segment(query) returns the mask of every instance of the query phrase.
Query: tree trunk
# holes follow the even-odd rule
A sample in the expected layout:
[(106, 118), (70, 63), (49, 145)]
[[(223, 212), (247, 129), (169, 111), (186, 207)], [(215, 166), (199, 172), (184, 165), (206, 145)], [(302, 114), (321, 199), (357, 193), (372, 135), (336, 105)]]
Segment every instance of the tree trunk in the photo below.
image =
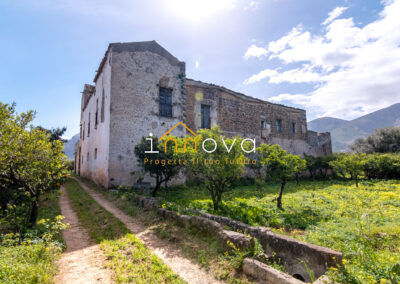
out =
[(156, 195), (159, 189), (160, 189), (161, 183), (161, 177), (157, 176), (156, 179), (156, 185), (154, 189), (153, 188), (152, 196), (155, 197), (156, 197)]
[(355, 177), (356, 187), (358, 187), (358, 177), (357, 176)]
[(33, 227), (35, 225), (38, 215), (38, 198), (34, 201), (33, 201), (31, 210), (29, 218), (29, 227)]
[(277, 208), (282, 209), (282, 197), (284, 189), (286, 182), (287, 181), (282, 181), (279, 195), (277, 199)]
[(299, 185), (299, 175), (297, 172), (295, 176), (296, 181), (296, 185)]

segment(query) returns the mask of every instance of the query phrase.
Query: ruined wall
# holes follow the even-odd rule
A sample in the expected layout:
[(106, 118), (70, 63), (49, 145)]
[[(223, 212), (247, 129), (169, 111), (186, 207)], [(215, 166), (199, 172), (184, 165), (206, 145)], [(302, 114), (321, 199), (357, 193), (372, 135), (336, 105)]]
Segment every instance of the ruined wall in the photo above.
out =
[[(201, 104), (209, 105), (211, 108), (211, 125), (218, 124), (225, 135), (229, 136), (238, 135), (246, 137), (256, 138), (257, 143), (279, 144), (290, 153), (299, 154), (326, 155), (331, 147), (326, 138), (322, 139), (315, 138), (311, 135), (307, 129), (306, 114), (304, 110), (271, 103), (237, 93), (222, 87), (193, 80), (187, 78), (186, 83), (186, 122), (190, 129), (196, 130), (201, 127)], [(276, 123), (280, 119), (281, 129), (279, 132)], [(307, 142), (311, 138), (312, 143)], [(325, 153), (322, 148), (326, 149)]]
[[(112, 55), (111, 104), (110, 113), (111, 117), (110, 134), (109, 181), (109, 186), (126, 185), (130, 186), (135, 182), (135, 177), (129, 173), (139, 170), (134, 152), (134, 146), (138, 144), (143, 136), (148, 136), (150, 132), (159, 138), (177, 123), (184, 119), (184, 93), (185, 65), (170, 54), (155, 42), (143, 42), (145, 43), (112, 44)], [(172, 100), (173, 106), (172, 117), (160, 117), (159, 112), (159, 87), (172, 88)], [(183, 137), (187, 131), (182, 127), (177, 127), (172, 134)]]

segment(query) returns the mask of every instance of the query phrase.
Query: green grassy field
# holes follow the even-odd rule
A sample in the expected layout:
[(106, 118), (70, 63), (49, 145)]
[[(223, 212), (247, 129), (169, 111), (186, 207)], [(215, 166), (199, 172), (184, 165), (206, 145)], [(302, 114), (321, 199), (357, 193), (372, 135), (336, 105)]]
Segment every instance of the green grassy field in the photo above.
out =
[[(50, 227), (54, 225), (60, 225), (60, 219), (56, 220), (56, 216), (60, 215), (60, 210), (58, 203), (59, 191), (55, 190), (42, 196), (37, 225), (22, 236), (22, 240), (16, 240), (19, 239), (10, 235), (3, 238), (0, 247), (0, 283), (52, 283), (54, 275), (57, 273), (57, 268), (54, 264), (61, 252), (63, 245), (60, 230), (54, 230)], [(47, 233), (46, 241), (42, 237), (43, 233)]]
[(135, 236), (130, 233), (123, 223), (102, 207), (85, 192), (75, 180), (69, 179), (65, 184), (68, 195), (72, 202), (74, 210), (83, 226), (88, 229), (91, 239), (100, 245), (108, 260), (106, 265), (114, 271), (114, 279), (116, 283), (186, 283), (167, 266), (156, 256)]
[(299, 186), (293, 182), (288, 184), (283, 197), (283, 211), (276, 209), (276, 205), (273, 201), (279, 190), (279, 185), (271, 183), (262, 183), (244, 186), (237, 186), (232, 190), (224, 195), (222, 207), (217, 212), (213, 211), (211, 200), (207, 191), (200, 186), (178, 186), (170, 189), (168, 194), (164, 194), (165, 202), (164, 207), (183, 212), (185, 207), (201, 209), (207, 212), (225, 216), (242, 221), (248, 224), (272, 227), (274, 231), (284, 234), (315, 244), (342, 251), (344, 255), (344, 268), (332, 268), (329, 274), (333, 276), (335, 280), (341, 283), (391, 283), (389, 279), (399, 276), (390, 272), (394, 265), (400, 262), (400, 181), (362, 182), (358, 188), (351, 182), (335, 181), (301, 181)]

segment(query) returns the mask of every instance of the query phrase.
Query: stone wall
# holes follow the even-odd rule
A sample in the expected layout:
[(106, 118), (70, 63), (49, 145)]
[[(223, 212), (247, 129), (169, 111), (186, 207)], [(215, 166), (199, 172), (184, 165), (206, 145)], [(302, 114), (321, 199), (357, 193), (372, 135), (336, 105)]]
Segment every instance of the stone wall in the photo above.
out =
[[(147, 136), (151, 133), (159, 138), (177, 123), (184, 120), (184, 106), (185, 98), (184, 94), (185, 64), (174, 57), (155, 42), (142, 42), (144, 43), (111, 44), (112, 56), (111, 63), (112, 67), (111, 94), (112, 92), (110, 111), (110, 149), (109, 172), (109, 186), (126, 185), (131, 186), (134, 182), (135, 177), (129, 174), (133, 171), (140, 171), (134, 152), (134, 148), (140, 141), (143, 136)], [(173, 106), (172, 117), (163, 117), (159, 115), (159, 87), (172, 89), (172, 98)], [(178, 127), (171, 133), (182, 138), (187, 131), (182, 127)], [(154, 182), (154, 178), (144, 180)]]
[(175, 221), (185, 227), (190, 226), (216, 237), (221, 246), (228, 250), (227, 241), (232, 242), (238, 249), (245, 250), (252, 249), (256, 238), (263, 248), (266, 257), (273, 261), (277, 261), (283, 264), (289, 275), (275, 270), (268, 266), (258, 261), (248, 259), (244, 264), (243, 271), (253, 277), (259, 278), (265, 281), (273, 281), (270, 279), (281, 279), (283, 282), (270, 282), (273, 283), (301, 283), (292, 276), (300, 278), (307, 282), (311, 282), (311, 278), (309, 274), (308, 269), (312, 271), (315, 278), (323, 277), (326, 272), (328, 267), (336, 267), (341, 265), (342, 261), (342, 253), (334, 250), (300, 241), (296, 239), (274, 233), (268, 228), (251, 226), (229, 218), (196, 211), (192, 212), (201, 216), (192, 216), (184, 215), (163, 208), (159, 208), (160, 199), (135, 195), (133, 198), (136, 204), (146, 209), (153, 210), (157, 210), (161, 217)]
[[(275, 144), (279, 144), (290, 153), (303, 155), (304, 153), (316, 156), (332, 154), (330, 139), (326, 133), (322, 134), (311, 132), (307, 130), (306, 112), (304, 110), (271, 103), (241, 94), (222, 87), (197, 81), (190, 79), (186, 79), (186, 124), (193, 130), (198, 130), (201, 126), (201, 114), (200, 110), (202, 104), (210, 106), (211, 112), (211, 126), (218, 124), (225, 136), (234, 136), (239, 135), (244, 137), (255, 138), (258, 144), (264, 143)], [(277, 121), (280, 121), (280, 130), (278, 130)]]

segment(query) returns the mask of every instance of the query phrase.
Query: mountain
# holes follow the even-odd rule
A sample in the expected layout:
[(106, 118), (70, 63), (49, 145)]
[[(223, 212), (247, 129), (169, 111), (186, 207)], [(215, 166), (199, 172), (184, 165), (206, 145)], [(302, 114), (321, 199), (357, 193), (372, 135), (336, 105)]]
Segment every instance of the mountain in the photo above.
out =
[(376, 129), (391, 126), (400, 126), (400, 102), (391, 106), (349, 121), (329, 117), (319, 118), (309, 122), (308, 125), (310, 130), (321, 132), (325, 132), (327, 131), (331, 132), (333, 151), (338, 152), (348, 151), (350, 146), (356, 139), (373, 133)]
[(79, 139), (79, 134), (77, 134), (75, 135), (65, 143), (64, 144), (64, 150), (63, 150), (66, 155), (68, 159), (74, 159), (74, 155), (75, 145), (78, 141)]
[(345, 120), (336, 118), (328, 117), (322, 117), (308, 122), (308, 128), (311, 130), (318, 132), (324, 132), (331, 131), (344, 125), (344, 124), (349, 121)]

